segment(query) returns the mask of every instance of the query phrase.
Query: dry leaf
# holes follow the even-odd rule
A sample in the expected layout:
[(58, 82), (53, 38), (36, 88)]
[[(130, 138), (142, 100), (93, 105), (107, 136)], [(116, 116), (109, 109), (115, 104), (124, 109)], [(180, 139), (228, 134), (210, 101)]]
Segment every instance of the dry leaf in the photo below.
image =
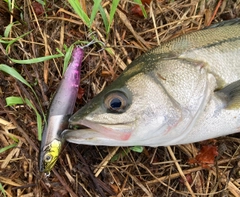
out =
[(215, 157), (218, 155), (218, 147), (214, 145), (203, 145), (201, 148), (201, 149), (196, 157), (189, 160), (189, 163), (197, 163), (201, 165), (202, 165), (203, 168), (209, 168), (209, 164), (214, 164)]

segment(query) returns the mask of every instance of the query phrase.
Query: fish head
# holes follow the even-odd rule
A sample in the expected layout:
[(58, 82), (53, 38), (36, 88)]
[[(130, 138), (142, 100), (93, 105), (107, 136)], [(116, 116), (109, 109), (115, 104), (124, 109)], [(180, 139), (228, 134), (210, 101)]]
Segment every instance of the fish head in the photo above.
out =
[[(160, 135), (164, 135), (181, 120), (182, 114), (183, 112), (180, 105), (168, 95), (164, 87), (158, 79), (162, 77), (156, 75), (153, 69), (144, 69), (144, 65), (140, 63), (139, 64), (129, 68), (115, 81), (106, 88), (72, 116), (69, 120), (70, 125), (74, 126), (83, 126), (86, 128), (81, 128), (63, 131), (62, 136), (63, 138), (70, 142), (81, 144), (96, 145), (119, 146), (146, 145), (151, 145), (153, 144), (152, 140)], [(166, 142), (169, 139), (165, 138)]]
[(54, 166), (57, 160), (60, 153), (61, 148), (62, 144), (61, 140), (55, 139), (45, 146), (41, 148), (40, 154), (39, 165), (39, 170), (46, 173), (50, 172)]

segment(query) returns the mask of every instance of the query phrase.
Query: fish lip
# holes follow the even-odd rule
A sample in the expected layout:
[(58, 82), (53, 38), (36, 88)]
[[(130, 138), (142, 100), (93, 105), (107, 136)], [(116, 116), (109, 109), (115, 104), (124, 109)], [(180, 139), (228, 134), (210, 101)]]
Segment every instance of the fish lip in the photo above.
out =
[(117, 124), (103, 124), (95, 122), (88, 120), (84, 119), (78, 121), (70, 125), (76, 125), (82, 128), (77, 129), (80, 131), (83, 130), (87, 130), (90, 132), (96, 132), (102, 135), (107, 138), (112, 138), (112, 139), (124, 141), (129, 139), (131, 136), (133, 129), (130, 124), (131, 123)]

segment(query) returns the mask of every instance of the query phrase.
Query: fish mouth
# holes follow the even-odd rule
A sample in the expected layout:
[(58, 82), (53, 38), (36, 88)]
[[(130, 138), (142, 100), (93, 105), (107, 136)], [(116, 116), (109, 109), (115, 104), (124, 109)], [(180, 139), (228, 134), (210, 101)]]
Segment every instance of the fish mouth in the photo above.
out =
[[(80, 120), (76, 122), (78, 123), (71, 124), (72, 126), (77, 127), (77, 130), (71, 130), (67, 130), (69, 134), (71, 131), (75, 131), (74, 133), (78, 132), (76, 138), (80, 139), (84, 139), (89, 138), (87, 139), (94, 138), (108, 138), (120, 141), (124, 141), (128, 140), (131, 136), (133, 129), (130, 123), (129, 124), (123, 123), (125, 124), (105, 124), (97, 123), (87, 120)], [(64, 136), (64, 131), (63, 134)]]

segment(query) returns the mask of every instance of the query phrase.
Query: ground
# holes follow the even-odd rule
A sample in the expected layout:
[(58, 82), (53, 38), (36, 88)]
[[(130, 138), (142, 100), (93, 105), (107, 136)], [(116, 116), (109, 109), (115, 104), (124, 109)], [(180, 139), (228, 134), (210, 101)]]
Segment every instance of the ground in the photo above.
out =
[[(143, 18), (141, 10), (132, 1), (120, 0), (109, 33), (106, 32), (102, 17), (98, 12), (90, 28), (86, 26), (67, 1), (61, 0), (49, 1), (43, 6), (37, 2), (29, 0), (15, 0), (11, 9), (5, 1), (0, 1), (0, 63), (16, 69), (20, 74), (33, 88), (37, 95), (27, 86), (6, 72), (0, 71), (0, 192), (0, 196), (42, 197), (47, 196), (65, 197), (88, 196), (199, 196), (240, 196), (240, 173), (239, 154), (240, 145), (239, 134), (223, 137), (209, 141), (177, 146), (152, 148), (146, 147), (139, 153), (127, 147), (100, 147), (71, 144), (66, 144), (55, 167), (49, 176), (39, 172), (38, 165), (39, 145), (36, 113), (33, 108), (26, 104), (6, 106), (6, 98), (13, 96), (28, 99), (41, 116), (47, 113), (50, 101), (61, 79), (64, 62), (64, 56), (31, 64), (17, 61), (16, 60), (29, 60), (50, 55), (59, 54), (58, 50), (65, 54), (68, 47), (78, 40), (89, 42), (94, 38), (105, 44), (93, 44), (86, 49), (81, 75), (81, 87), (75, 107), (76, 111), (110, 83), (117, 78), (127, 64), (146, 51), (172, 38), (191, 31), (196, 31), (219, 21), (232, 19), (240, 16), (240, 0), (173, 0), (169, 1), (165, 0), (144, 1), (147, 17)], [(89, 17), (92, 10), (92, 1), (79, 0)], [(103, 0), (101, 4), (108, 17), (112, 5), (112, 1)], [(106, 46), (110, 47), (114, 53), (108, 53)]]

